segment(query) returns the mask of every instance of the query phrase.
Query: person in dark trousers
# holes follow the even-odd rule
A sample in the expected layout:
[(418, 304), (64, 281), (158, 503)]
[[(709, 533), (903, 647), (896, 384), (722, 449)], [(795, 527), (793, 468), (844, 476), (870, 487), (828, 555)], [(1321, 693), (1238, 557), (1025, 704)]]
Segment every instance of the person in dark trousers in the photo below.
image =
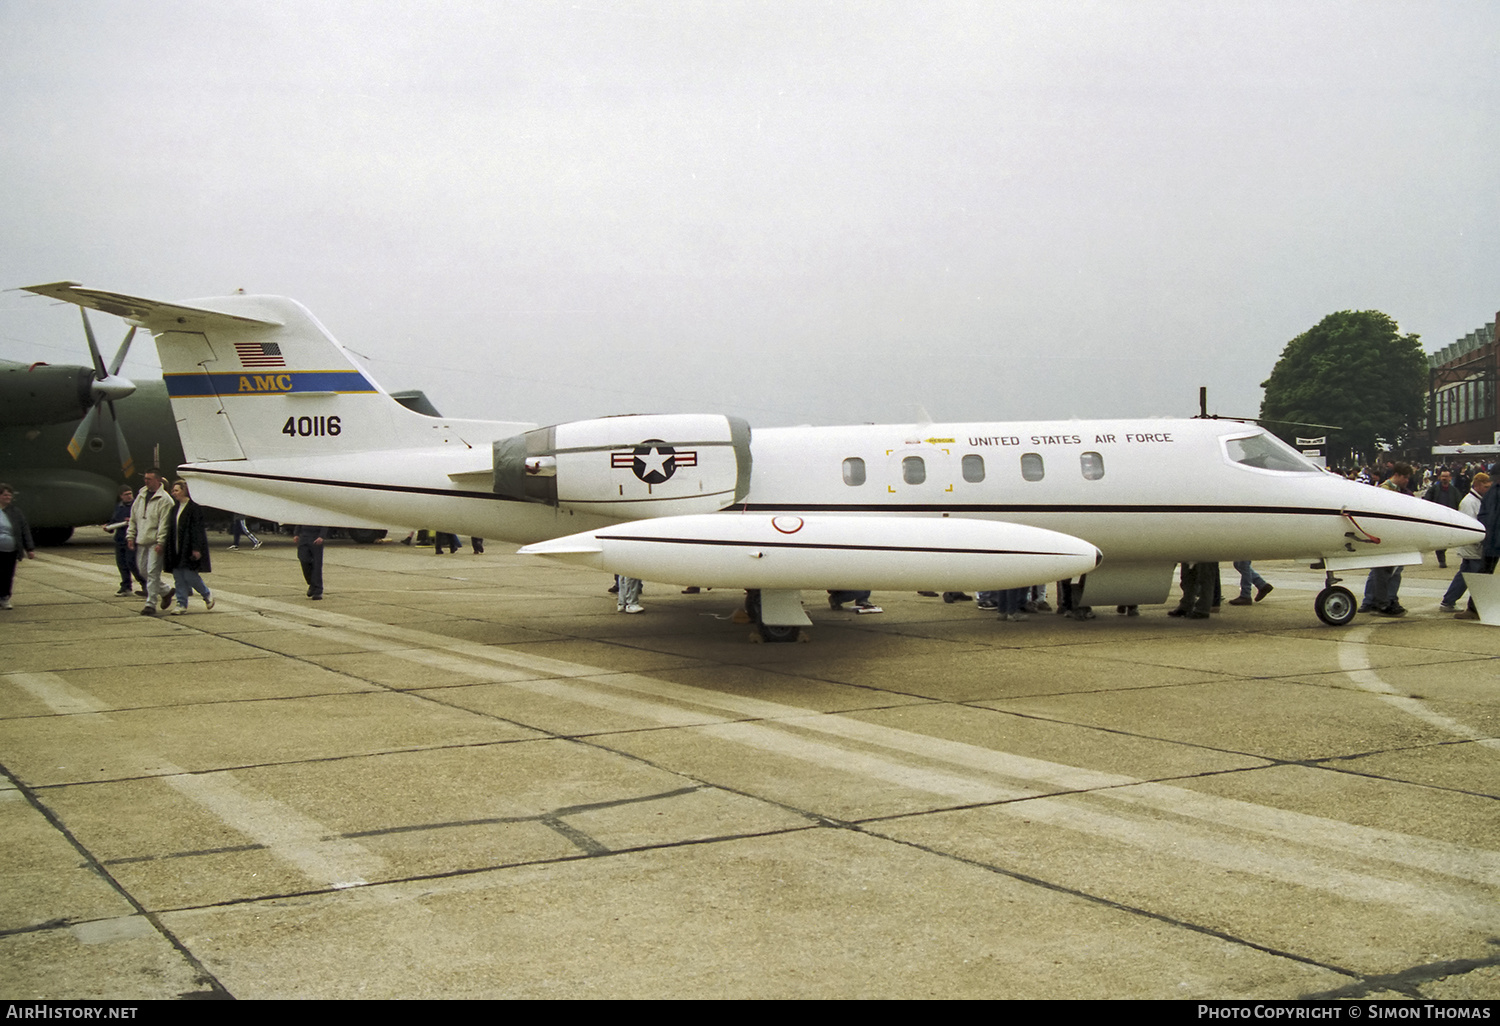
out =
[(142, 597), (146, 594), (145, 579), (137, 566), (127, 542), (127, 534), (135, 490), (127, 484), (120, 490), (117, 504), (104, 530), (113, 534), (117, 568), (120, 574), (121, 582), (115, 597), (133, 596), (135, 583), (139, 583)]
[(1168, 611), (1167, 616), (1192, 619), (1208, 619), (1218, 597), (1219, 564), (1215, 562), (1183, 563), (1180, 577), (1182, 596), (1177, 607)]
[[(1467, 492), (1459, 489), (1454, 482), (1451, 471), (1445, 468), (1439, 472), (1438, 480), (1432, 483), (1423, 494), (1424, 499), (1455, 510), (1459, 509), (1461, 503)], [(1446, 568), (1447, 549), (1440, 549), (1435, 552), (1439, 568)]]
[[(1456, 613), (1457, 619), (1478, 619), (1478, 612), (1471, 597), (1465, 611), (1456, 612), (1456, 602), (1463, 596), (1467, 589), (1466, 573), (1487, 573), (1483, 553), (1483, 540), (1455, 550), (1461, 563), (1439, 605), (1440, 612)], [(1460, 511), (1477, 519), (1485, 496), (1491, 489), (1491, 480), (1486, 472), (1480, 471), (1473, 476), (1469, 492), (1461, 502)]]
[(299, 560), (307, 586), (307, 597), (311, 600), (321, 600), (323, 593), (323, 564), (324, 542), (330, 528), (318, 526), (299, 525), (295, 532)]
[(197, 591), (210, 611), (216, 604), (201, 575), (212, 571), (205, 520), (202, 507), (191, 500), (188, 483), (180, 479), (173, 482), (170, 492), (177, 505), (172, 514), (170, 528), (165, 540), (164, 569), (174, 575), (176, 604), (171, 611), (173, 616), (186, 613), (191, 594)]
[(244, 516), (236, 513), (232, 517), (232, 540), (227, 549), (238, 550), (241, 536), (248, 537), (254, 550), (260, 548), (262, 543), (249, 529)]
[(15, 493), (10, 485), (0, 483), (0, 609), (8, 610), (12, 608), (11, 596), (17, 563), (22, 558), (35, 559), (35, 545), (25, 515), (11, 503)]
[[(1367, 577), (1364, 599), (1358, 611), (1394, 617), (1404, 616), (1407, 611), (1400, 603), (1398, 596), (1403, 566), (1372, 567)], [(1409, 464), (1401, 463), (1392, 466), (1390, 474), (1379, 487), (1405, 494), (1410, 494), (1409, 482), (1413, 471)]]

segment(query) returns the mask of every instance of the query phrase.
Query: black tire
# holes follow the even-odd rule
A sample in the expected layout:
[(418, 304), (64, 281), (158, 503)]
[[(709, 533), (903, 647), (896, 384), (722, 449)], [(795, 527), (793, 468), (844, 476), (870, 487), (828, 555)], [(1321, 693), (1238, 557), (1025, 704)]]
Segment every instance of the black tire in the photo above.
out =
[(800, 640), (802, 632), (802, 627), (795, 625), (772, 625), (758, 624), (758, 630), (763, 640), (768, 643), (794, 643)]
[(763, 641), (769, 643), (794, 643), (800, 640), (802, 633), (802, 627), (795, 625), (767, 625), (761, 622), (761, 594), (759, 590), (752, 589), (746, 591), (746, 610)]
[(46, 527), (46, 528), (32, 528), (33, 540), (38, 547), (56, 547), (66, 544), (74, 532), (74, 527)]
[(1353, 620), (1358, 609), (1358, 603), (1350, 590), (1340, 586), (1332, 586), (1322, 590), (1315, 599), (1315, 611), (1319, 619), (1327, 625), (1336, 627), (1345, 626)]
[(366, 529), (351, 529), (347, 530), (349, 537), (358, 544), (372, 544), (386, 537), (388, 532), (384, 530)]

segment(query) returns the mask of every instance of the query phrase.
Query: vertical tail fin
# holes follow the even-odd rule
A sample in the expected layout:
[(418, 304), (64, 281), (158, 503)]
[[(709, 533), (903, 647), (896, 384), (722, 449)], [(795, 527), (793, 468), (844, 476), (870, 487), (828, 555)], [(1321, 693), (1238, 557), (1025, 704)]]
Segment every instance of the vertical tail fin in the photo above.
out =
[(31, 287), (28, 291), (114, 314), (153, 332), (188, 463), (335, 455), (425, 446), (436, 443), (430, 421), (395, 402), (303, 306), (285, 297), (242, 295), (169, 303), (83, 288), (71, 281)]

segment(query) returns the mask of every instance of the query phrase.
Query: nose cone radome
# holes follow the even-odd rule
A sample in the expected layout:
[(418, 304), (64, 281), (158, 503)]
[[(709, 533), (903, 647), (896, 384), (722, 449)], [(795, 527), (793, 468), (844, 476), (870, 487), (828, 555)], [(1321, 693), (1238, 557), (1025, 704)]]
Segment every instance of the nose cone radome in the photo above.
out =
[(1361, 523), (1364, 529), (1381, 538), (1383, 544), (1395, 548), (1425, 552), (1471, 545), (1485, 537), (1485, 528), (1473, 517), (1441, 505), (1385, 489), (1372, 489), (1376, 494), (1371, 504), (1377, 512), (1371, 523)]

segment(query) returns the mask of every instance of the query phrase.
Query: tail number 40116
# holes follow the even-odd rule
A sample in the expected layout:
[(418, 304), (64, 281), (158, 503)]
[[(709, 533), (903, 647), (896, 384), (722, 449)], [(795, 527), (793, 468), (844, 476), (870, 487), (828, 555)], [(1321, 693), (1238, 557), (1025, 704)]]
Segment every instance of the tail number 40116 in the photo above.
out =
[(304, 437), (337, 436), (341, 434), (340, 418), (336, 416), (304, 416), (300, 417), (288, 417), (280, 432), (291, 437)]

